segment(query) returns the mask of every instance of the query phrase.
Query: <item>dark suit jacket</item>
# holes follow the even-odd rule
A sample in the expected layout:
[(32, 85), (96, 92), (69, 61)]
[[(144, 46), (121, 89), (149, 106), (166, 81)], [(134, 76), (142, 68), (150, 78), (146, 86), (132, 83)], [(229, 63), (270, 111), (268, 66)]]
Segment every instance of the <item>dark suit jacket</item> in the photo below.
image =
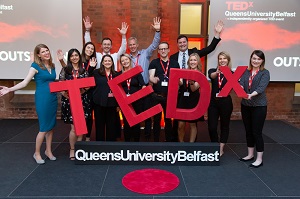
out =
[[(188, 49), (188, 55), (192, 54), (193, 53), (197, 53), (200, 57), (200, 58), (207, 55), (208, 54), (213, 51), (214, 51), (217, 45), (221, 40), (222, 39), (218, 39), (214, 37), (212, 41), (209, 46), (206, 47), (200, 50), (196, 49), (198, 48)], [(171, 59), (178, 61), (179, 52), (176, 52), (176, 53), (170, 56), (170, 60)]]

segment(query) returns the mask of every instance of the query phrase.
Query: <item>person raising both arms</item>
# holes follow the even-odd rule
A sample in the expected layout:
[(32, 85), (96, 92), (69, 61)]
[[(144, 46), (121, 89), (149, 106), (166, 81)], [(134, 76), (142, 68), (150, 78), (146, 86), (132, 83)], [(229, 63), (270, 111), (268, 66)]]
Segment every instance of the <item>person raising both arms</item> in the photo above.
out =
[(37, 164), (44, 164), (46, 160), (42, 159), (40, 151), (44, 138), (46, 138), (46, 148), (45, 155), (51, 160), (56, 160), (56, 158), (52, 153), (52, 145), (53, 129), (56, 123), (57, 103), (57, 94), (50, 92), (49, 84), (55, 81), (56, 76), (55, 67), (52, 61), (52, 57), (49, 48), (44, 44), (38, 44), (34, 50), (34, 62), (32, 63), (27, 76), (23, 81), (14, 86), (9, 88), (4, 86), (0, 86), (0, 96), (4, 96), (6, 94), (23, 88), (27, 86), (30, 81), (34, 78), (36, 83), (35, 99), (35, 103), (39, 124), (39, 132), (36, 137), (35, 148), (35, 153), (32, 155)]
[[(143, 70), (142, 74), (145, 84), (148, 85), (149, 83), (149, 72), (148, 72), (150, 60), (154, 50), (156, 50), (159, 44), (161, 35), (160, 28), (161, 20), (159, 17), (155, 17), (154, 19), (153, 17), (153, 22), (152, 26), (155, 31), (154, 37), (152, 43), (145, 49), (139, 50), (139, 45), (138, 41), (136, 37), (132, 37), (128, 38), (128, 47), (130, 52), (130, 56), (132, 60), (133, 66), (133, 67), (137, 66), (141, 66)], [(148, 142), (149, 141), (151, 136), (151, 130), (152, 122), (151, 118), (149, 118), (145, 120), (145, 138)], [(143, 98), (144, 101), (143, 104), (143, 111), (147, 110), (147, 109), (151, 108), (151, 96), (149, 95)]]
[[(112, 56), (114, 63), (115, 68), (113, 69), (116, 71), (118, 71), (118, 61), (120, 58), (120, 56), (126, 52), (127, 45), (126, 36), (127, 31), (129, 26), (128, 26), (126, 22), (122, 22), (121, 27), (121, 29), (117, 28), (122, 36), (121, 46), (120, 47), (118, 51), (119, 52), (113, 53), (110, 52), (112, 48), (112, 40), (108, 37), (103, 38), (102, 41), (101, 46), (102, 52), (96, 52), (97, 63), (97, 67), (95, 68), (100, 68), (100, 66), (103, 55), (108, 54), (109, 54)], [(91, 41), (90, 31), (92, 27), (93, 23), (94, 22), (91, 22), (89, 17), (87, 16), (82, 20), (84, 21), (85, 31), (86, 29), (84, 37), (85, 43)]]

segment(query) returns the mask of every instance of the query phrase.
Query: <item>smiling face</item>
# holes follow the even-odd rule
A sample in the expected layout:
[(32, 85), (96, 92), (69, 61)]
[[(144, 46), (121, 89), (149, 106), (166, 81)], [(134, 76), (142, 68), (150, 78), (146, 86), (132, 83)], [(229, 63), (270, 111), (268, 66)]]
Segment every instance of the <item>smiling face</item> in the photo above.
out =
[(198, 64), (199, 64), (197, 59), (196, 56), (190, 56), (189, 59), (189, 66), (191, 70), (197, 70), (198, 68)]
[(168, 44), (164, 43), (161, 43), (158, 47), (158, 51), (160, 55), (161, 59), (164, 59), (168, 57), (168, 54), (170, 50), (169, 51), (169, 47)]
[(48, 48), (40, 48), (40, 50), (38, 54), (38, 57), (43, 61), (49, 61), (51, 58), (50, 52)]
[(85, 55), (89, 57), (89, 58), (93, 55), (94, 51), (94, 46), (92, 44), (88, 44), (85, 48)]
[(218, 60), (218, 65), (221, 66), (228, 66), (229, 61), (228, 60), (226, 56), (224, 55), (219, 55)]
[(112, 45), (111, 41), (107, 39), (108, 40), (103, 40), (102, 45), (103, 46), (101, 46), (104, 53), (106, 54), (110, 53), (110, 51), (112, 47)]
[(71, 54), (70, 58), (70, 62), (73, 64), (78, 64), (78, 63), (80, 59), (80, 55), (75, 51)]
[(137, 51), (139, 45), (138, 44), (136, 40), (134, 39), (130, 39), (128, 42), (128, 46), (131, 54), (135, 54)]
[(112, 59), (108, 56), (104, 57), (104, 58), (102, 62), (102, 66), (103, 65), (105, 69), (111, 69), (113, 63)]
[(180, 38), (182, 39), (178, 39), (177, 43), (179, 51), (183, 52), (187, 50), (188, 48), (188, 42), (186, 38)]
[(253, 54), (251, 58), (251, 64), (254, 70), (259, 69), (262, 64), (264, 60), (256, 55), (257, 54)]
[(132, 66), (131, 67), (131, 62), (129, 58), (125, 56), (122, 56), (120, 60), (120, 62), (124, 70), (127, 70), (131, 68)]

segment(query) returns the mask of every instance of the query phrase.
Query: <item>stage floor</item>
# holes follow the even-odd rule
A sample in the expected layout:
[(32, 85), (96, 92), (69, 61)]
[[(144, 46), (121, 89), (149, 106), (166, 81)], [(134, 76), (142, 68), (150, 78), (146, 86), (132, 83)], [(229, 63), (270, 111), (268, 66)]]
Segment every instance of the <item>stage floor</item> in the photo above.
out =
[[(0, 198), (125, 198), (143, 199), (150, 198), (166, 198), (170, 199), (201, 198), (285, 198), (293, 197), (300, 198), (300, 129), (282, 121), (266, 121), (264, 131), (265, 148), (264, 165), (257, 169), (248, 169), (248, 163), (239, 162), (238, 159), (246, 154), (245, 134), (242, 121), (232, 121), (228, 143), (225, 149), (225, 153), (220, 160), (220, 166), (135, 166), (93, 165), (75, 165), (73, 161), (69, 161), (69, 154), (68, 135), (70, 127), (59, 120), (55, 129), (53, 154), (57, 157), (57, 161), (46, 160), (46, 165), (37, 165), (32, 157), (35, 145), (35, 137), (38, 130), (38, 120), (14, 120), (2, 119), (0, 125)], [(153, 168), (166, 170), (176, 175), (180, 180), (179, 186), (171, 192), (159, 195), (144, 195), (135, 193), (128, 190), (122, 185), (122, 178), (128, 173), (136, 169)], [(208, 142), (209, 140), (206, 122), (198, 122), (198, 142)], [(46, 147), (43, 143), (43, 152)]]

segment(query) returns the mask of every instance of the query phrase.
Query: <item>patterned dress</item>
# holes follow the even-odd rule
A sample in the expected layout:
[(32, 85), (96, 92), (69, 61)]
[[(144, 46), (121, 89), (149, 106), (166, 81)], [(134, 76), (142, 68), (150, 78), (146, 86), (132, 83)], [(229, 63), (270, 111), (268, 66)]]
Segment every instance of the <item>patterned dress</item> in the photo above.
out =
[[(69, 99), (63, 96), (61, 98), (61, 119), (67, 124), (73, 124), (73, 119), (71, 111)], [(84, 92), (81, 96), (84, 113), (86, 119), (90, 119), (91, 118), (91, 114), (90, 99), (88, 96), (87, 92)], [(75, 75), (77, 72), (76, 70), (73, 70), (73, 74), (69, 74), (65, 72), (64, 68), (63, 68), (60, 74), (60, 78), (58, 78), (62, 81), (67, 80), (65, 81), (72, 80), (77, 77), (78, 78), (83, 78), (88, 77), (88, 75), (86, 71), (84, 73)]]

